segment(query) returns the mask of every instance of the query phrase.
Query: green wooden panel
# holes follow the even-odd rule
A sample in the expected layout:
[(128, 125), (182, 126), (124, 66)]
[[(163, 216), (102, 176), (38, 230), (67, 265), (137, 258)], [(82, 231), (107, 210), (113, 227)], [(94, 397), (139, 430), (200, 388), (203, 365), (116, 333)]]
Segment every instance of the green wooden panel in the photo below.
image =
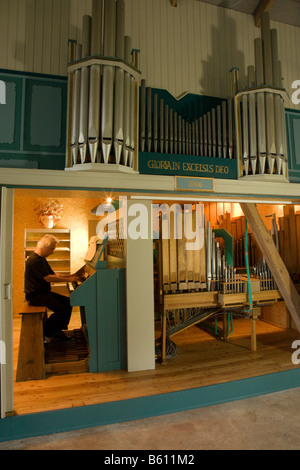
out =
[(60, 170), (64, 170), (65, 166), (67, 91), (67, 80), (62, 78), (0, 70), (0, 83), (5, 83), (6, 95), (6, 104), (0, 104), (0, 167), (23, 168), (32, 168)]
[(84, 306), (87, 325), (87, 330), (89, 345), (90, 352), (89, 365), (89, 372), (98, 372), (97, 349), (98, 340), (97, 335), (97, 330), (98, 326), (97, 321), (97, 298), (96, 294), (97, 290), (97, 284), (96, 280), (97, 276), (96, 273), (90, 277), (70, 295), (70, 302), (72, 306)]
[(300, 183), (300, 112), (295, 110), (286, 110), (287, 141), (288, 147), (289, 171), (289, 179), (291, 182)]
[(66, 107), (64, 90), (66, 84), (52, 80), (42, 80), (26, 79), (26, 94), (24, 140), (24, 150), (32, 151), (61, 153), (65, 151), (66, 115), (65, 111)]
[(6, 103), (0, 105), (0, 150), (20, 150), (21, 144), (20, 140), (22, 108), (22, 78), (12, 77), (6, 77), (0, 74), (0, 79), (6, 84)]
[(93, 275), (89, 278), (70, 295), (71, 306), (85, 306), (85, 312), (87, 331), (90, 351), (89, 366), (89, 372), (98, 372), (112, 370), (118, 370), (126, 367), (126, 318), (125, 269), (104, 269), (98, 268)]
[(98, 371), (119, 370), (124, 366), (124, 355), (126, 358), (126, 347), (124, 351), (124, 346), (126, 342), (124, 325), (125, 311), (124, 293), (125, 288), (124, 276), (121, 269), (105, 269), (97, 271), (97, 283), (98, 305), (97, 319), (98, 329)]

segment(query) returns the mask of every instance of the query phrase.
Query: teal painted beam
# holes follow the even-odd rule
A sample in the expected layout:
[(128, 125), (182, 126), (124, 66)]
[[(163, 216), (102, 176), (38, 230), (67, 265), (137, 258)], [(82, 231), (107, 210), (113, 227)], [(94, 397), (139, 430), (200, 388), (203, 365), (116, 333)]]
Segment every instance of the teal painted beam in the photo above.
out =
[(15, 440), (63, 432), (129, 421), (205, 407), (267, 394), (293, 388), (300, 387), (300, 371), (298, 368), (290, 370), (231, 382), (169, 393), (113, 402), (34, 414), (10, 417), (0, 421), (0, 442)]

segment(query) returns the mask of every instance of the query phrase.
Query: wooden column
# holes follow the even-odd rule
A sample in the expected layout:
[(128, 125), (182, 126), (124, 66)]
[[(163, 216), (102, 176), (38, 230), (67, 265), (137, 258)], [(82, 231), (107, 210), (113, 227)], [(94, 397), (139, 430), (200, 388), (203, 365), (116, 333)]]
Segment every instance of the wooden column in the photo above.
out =
[(241, 207), (254, 235), (261, 251), (271, 271), (280, 292), (293, 319), (299, 332), (300, 330), (300, 298), (287, 269), (278, 252), (272, 238), (268, 232), (258, 212), (256, 205), (253, 203), (240, 203)]

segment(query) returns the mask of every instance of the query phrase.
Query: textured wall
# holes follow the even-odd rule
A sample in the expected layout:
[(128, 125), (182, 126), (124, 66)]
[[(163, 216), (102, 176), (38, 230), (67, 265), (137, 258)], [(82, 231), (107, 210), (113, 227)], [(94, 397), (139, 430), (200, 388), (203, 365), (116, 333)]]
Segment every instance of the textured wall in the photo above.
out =
[(54, 228), (66, 228), (71, 229), (71, 271), (75, 272), (84, 264), (83, 260), (87, 252), (89, 239), (88, 230), (88, 224), (89, 220), (99, 220), (99, 217), (91, 215), (91, 210), (99, 204), (99, 198), (85, 197), (74, 198), (70, 197), (59, 197), (55, 191), (45, 191), (45, 197), (34, 197), (34, 190), (31, 197), (22, 190), (15, 190), (14, 207), (14, 222), (13, 271), (13, 287), (14, 315), (18, 315), (18, 312), (22, 305), (24, 297), (23, 291), (24, 285), (24, 243), (25, 229), (42, 229), (34, 209), (46, 200), (54, 198), (58, 200), (64, 207), (62, 220)]
[[(242, 82), (248, 65), (254, 64), (254, 38), (260, 35), (260, 30), (255, 27), (252, 16), (194, 0), (180, 0), (177, 8), (170, 7), (170, 0), (126, 0), (126, 35), (131, 35), (133, 47), (141, 50), (141, 69), (148, 85), (166, 89), (176, 97), (185, 92), (225, 97), (230, 93), (230, 82), (229, 69), (234, 66), (239, 67)], [(92, 0), (0, 0), (0, 68), (59, 75), (67, 75), (68, 38), (81, 41), (82, 16), (91, 13)], [(282, 61), (284, 85), (291, 96), (291, 83), (300, 78), (300, 62), (297, 46), (300, 42), (300, 28), (271, 21), (271, 27), (276, 27), (278, 31), (279, 47), (279, 56)], [(289, 102), (291, 108), (298, 107)]]

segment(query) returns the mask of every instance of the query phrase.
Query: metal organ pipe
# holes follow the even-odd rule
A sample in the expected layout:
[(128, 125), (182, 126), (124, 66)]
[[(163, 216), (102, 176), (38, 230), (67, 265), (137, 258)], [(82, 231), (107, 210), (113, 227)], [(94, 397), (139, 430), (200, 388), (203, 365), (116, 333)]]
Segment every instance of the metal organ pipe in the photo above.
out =
[[(104, 163), (108, 163), (112, 145), (113, 133), (113, 117), (114, 97), (115, 67), (108, 65), (103, 65), (103, 72), (102, 103), (101, 128), (102, 139), (101, 140)], [(115, 57), (115, 51), (116, 21), (116, 0), (105, 0), (104, 17), (104, 24), (110, 26), (105, 28), (103, 46), (103, 54), (107, 57)]]
[(242, 100), (243, 122), (243, 161), (245, 174), (248, 175), (249, 165), (249, 146), (248, 125), (248, 99), (247, 95), (243, 95)]
[[(88, 116), (89, 94), (89, 85), (90, 75), (88, 66), (81, 69), (81, 80), (80, 103), (79, 132), (79, 149), (80, 153), (81, 163), (86, 163), (86, 157), (88, 137)], [(83, 17), (83, 26), (82, 49), (82, 57), (86, 58), (90, 56), (91, 44), (91, 18), (88, 14)]]
[[(255, 79), (252, 65), (248, 67), (248, 90), (240, 90), (238, 94), (241, 108), (243, 134), (240, 141), (243, 152), (239, 157), (243, 164), (243, 174), (248, 176), (249, 170), (247, 151), (249, 150), (252, 176), (256, 174), (258, 168), (258, 174), (282, 175), (287, 178), (287, 156), (285, 143), (286, 139), (286, 133), (284, 119), (284, 104), (282, 94), (281, 63), (278, 58), (278, 48), (277, 31), (270, 28), (270, 16), (268, 12), (264, 12), (262, 16), (261, 31), (261, 38), (256, 38), (254, 42), (255, 50)], [(247, 127), (249, 131), (247, 135)]]
[[(80, 101), (81, 76), (81, 70), (76, 70), (74, 74), (73, 102), (72, 127), (72, 131), (71, 144), (73, 164), (77, 164), (78, 151), (79, 147), (78, 139), (79, 123)], [(82, 53), (82, 44), (76, 44), (75, 55), (75, 60), (80, 60)]]
[(158, 99), (158, 94), (153, 92), (152, 88), (147, 86), (145, 80), (142, 80), (140, 90), (140, 115), (139, 138), (141, 151), (166, 153), (178, 155), (189, 155), (213, 157), (226, 158), (234, 158), (233, 135), (233, 123), (232, 100), (222, 100), (221, 104), (208, 111), (200, 117), (185, 119), (178, 111), (173, 109), (163, 98)]
[[(119, 164), (121, 159), (122, 151), (124, 144), (124, 132), (123, 128), (124, 112), (124, 71), (121, 67), (116, 67), (115, 74), (115, 85), (114, 108), (114, 142), (115, 158), (116, 164)], [(124, 59), (125, 51), (125, 33), (124, 35), (125, 27), (125, 4), (124, 0), (117, 0), (116, 9), (116, 49), (115, 54), (117, 58)]]
[(146, 81), (143, 79), (141, 82), (140, 104), (140, 149), (143, 153), (145, 150), (146, 130)]
[[(126, 99), (126, 103), (128, 103), (128, 125), (127, 132), (125, 140), (125, 147), (127, 150), (127, 157), (130, 167), (134, 166), (133, 165), (133, 155), (135, 147), (135, 131), (134, 127), (135, 123), (135, 105), (134, 107), (135, 99), (135, 83), (133, 77), (127, 73), (127, 80), (125, 79), (125, 95), (127, 92)], [(131, 37), (125, 35), (125, 59), (128, 63), (132, 64), (132, 57), (131, 50), (132, 52), (131, 41)]]
[(229, 99), (228, 102), (228, 134), (229, 154), (229, 158), (232, 159), (233, 157), (233, 112), (232, 99)]
[[(90, 81), (89, 104), (89, 115), (88, 138), (91, 162), (96, 163), (97, 159), (100, 135), (100, 112), (101, 90), (101, 65), (95, 64), (90, 67)], [(102, 55), (102, 34), (103, 12), (103, 0), (93, 0), (92, 9), (91, 49), (91, 55), (93, 56)], [(100, 157), (98, 157), (98, 161), (100, 161)]]
[[(270, 174), (273, 174), (275, 157), (276, 152), (275, 141), (275, 133), (274, 110), (274, 98), (272, 93), (265, 93), (266, 105), (266, 127), (267, 133), (266, 137), (267, 149), (267, 158)], [(268, 12), (263, 12), (261, 20), (261, 28), (263, 49), (264, 65), (264, 83), (267, 85), (273, 86), (273, 79), (272, 56), (271, 38), (270, 29), (270, 17)]]
[[(262, 92), (257, 94), (257, 118), (258, 140), (259, 171), (260, 174), (265, 174), (266, 149), (266, 136), (265, 107), (265, 102), (264, 93)], [(260, 37), (255, 40), (255, 58), (256, 78), (256, 82), (257, 86), (262, 86), (264, 83), (263, 66), (263, 62), (262, 41)]]
[(222, 112), (223, 130), (222, 128), (223, 134), (223, 158), (227, 158), (227, 109), (226, 102), (224, 101), (222, 101)]
[(131, 37), (125, 37), (125, 0), (93, 0), (92, 7), (92, 17), (87, 15), (83, 16), (82, 45), (76, 45), (76, 57), (71, 59), (69, 66), (69, 76), (73, 75), (72, 99), (69, 100), (69, 130), (68, 143), (69, 153), (68, 162), (72, 161), (73, 165), (89, 163), (120, 164), (133, 167), (134, 161), (136, 125), (137, 121), (135, 114), (137, 100), (136, 83), (139, 79), (138, 62), (138, 50), (131, 51)]
[[(282, 170), (282, 165), (284, 158), (282, 123), (282, 116), (281, 97), (278, 95), (274, 95), (275, 119), (276, 158), (277, 170), (278, 174), (281, 174)], [(278, 87), (282, 87), (281, 78), (281, 65), (278, 59), (278, 49), (277, 30), (273, 28), (270, 32), (271, 36), (271, 42), (273, 62), (273, 82), (274, 86)]]
[(152, 107), (151, 92), (151, 88), (148, 87), (146, 90), (147, 90), (147, 148), (148, 152), (151, 152), (152, 136)]
[[(257, 142), (256, 119), (256, 98), (253, 94), (249, 94), (249, 123), (251, 132), (250, 133), (250, 159), (252, 174), (256, 174), (257, 156)], [(254, 66), (248, 66), (248, 85), (250, 88), (255, 86), (255, 71)]]

